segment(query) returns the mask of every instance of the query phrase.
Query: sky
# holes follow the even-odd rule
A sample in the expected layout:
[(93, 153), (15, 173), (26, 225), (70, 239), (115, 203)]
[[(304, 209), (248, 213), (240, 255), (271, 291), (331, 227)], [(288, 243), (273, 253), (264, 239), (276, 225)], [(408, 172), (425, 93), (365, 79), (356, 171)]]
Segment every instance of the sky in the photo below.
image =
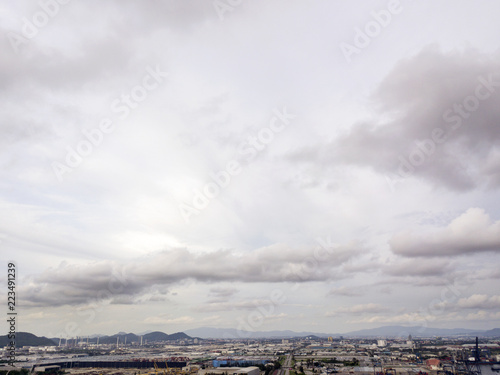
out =
[(171, 333), (199, 327), (339, 333), (388, 325), (483, 329), (500, 328), (500, 94), (499, 3), (495, 1), (343, 1), (253, 0), (99, 1), (39, 0), (0, 4), (0, 88), (2, 120), (0, 124), (0, 230), (2, 302), (7, 312), (7, 263), (15, 264), (17, 330), (52, 337), (155, 331)]

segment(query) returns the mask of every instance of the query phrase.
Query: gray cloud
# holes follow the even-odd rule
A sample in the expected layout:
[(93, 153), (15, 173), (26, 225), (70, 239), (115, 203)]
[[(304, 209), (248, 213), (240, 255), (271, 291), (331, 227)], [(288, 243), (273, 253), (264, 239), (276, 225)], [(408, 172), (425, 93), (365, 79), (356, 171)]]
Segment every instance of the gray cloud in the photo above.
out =
[(340, 286), (342, 287), (337, 287), (333, 288), (328, 291), (328, 295), (335, 296), (350, 296), (348, 297), (360, 296), (364, 294), (363, 290), (366, 288), (360, 287), (352, 287)]
[(221, 311), (242, 310), (253, 310), (260, 306), (269, 306), (272, 302), (269, 300), (253, 299), (251, 300), (243, 300), (232, 302), (211, 302), (197, 306), (193, 310), (197, 312), (217, 312)]
[(448, 260), (443, 260), (428, 262), (423, 262), (419, 259), (417, 260), (413, 260), (398, 261), (384, 267), (385, 273), (392, 276), (414, 276), (421, 277), (440, 276), (449, 275), (454, 268)]
[[(284, 245), (276, 245), (258, 249), (248, 253), (239, 253), (229, 250), (221, 250), (200, 254), (184, 249), (176, 249), (155, 253), (146, 258), (137, 261), (133, 264), (124, 265), (117, 262), (103, 262), (84, 265), (75, 265), (61, 264), (57, 269), (49, 269), (34, 277), (24, 288), (22, 294), (26, 300), (26, 304), (34, 306), (76, 304), (87, 303), (93, 300), (131, 303), (130, 297), (154, 291), (185, 280), (208, 282), (234, 281), (251, 283), (270, 282), (303, 282), (328, 280), (338, 277), (337, 270), (341, 265), (360, 253), (360, 249), (354, 244), (329, 249), (329, 257), (317, 259), (317, 247), (294, 249)], [(230, 298), (237, 290), (212, 288), (211, 293), (219, 297)]]
[(396, 254), (408, 257), (434, 257), (467, 254), (471, 254), (479, 252), (500, 252), (500, 221), (492, 222), (489, 216), (483, 209), (477, 208), (471, 208), (450, 223), (447, 227), (427, 232), (416, 233), (412, 232), (404, 232), (394, 235), (389, 242), (392, 251)]
[(210, 289), (209, 294), (210, 299), (207, 301), (210, 303), (216, 303), (225, 302), (232, 298), (234, 295), (238, 293), (238, 289), (229, 287), (215, 287)]
[(331, 317), (337, 316), (343, 314), (350, 314), (359, 315), (367, 313), (377, 313), (386, 312), (390, 309), (379, 304), (371, 303), (366, 304), (360, 304), (347, 307), (340, 307), (333, 311), (327, 312), (324, 316)]
[(8, 91), (9, 95), (23, 89), (28, 93), (36, 89), (46, 89), (53, 93), (59, 91), (71, 91), (76, 94), (85, 84), (102, 82), (102, 78), (106, 77), (107, 85), (111, 86), (109, 79), (118, 79), (119, 74), (126, 72), (130, 62), (134, 60), (131, 46), (115, 37), (101, 38), (97, 40), (87, 36), (79, 44), (77, 48), (78, 52), (70, 54), (57, 47), (46, 47), (42, 50), (39, 45), (36, 38), (31, 40), (28, 47), (31, 53), (20, 58), (5, 41), (3, 45), (6, 50), (5, 58), (0, 62), (0, 79), (2, 92)]
[(122, 20), (121, 30), (130, 32), (133, 30), (164, 28), (171, 30), (184, 32), (189, 30), (195, 26), (201, 24), (207, 20), (219, 21), (217, 13), (211, 2), (201, 3), (195, 0), (188, 0), (181, 2), (171, 0), (159, 2), (154, 0), (149, 0), (142, 2), (128, 1), (122, 2), (118, 1), (114, 2), (114, 7), (122, 8), (124, 3), (128, 10), (129, 18)]
[(459, 312), (464, 310), (496, 310), (500, 309), (500, 296), (498, 295), (474, 294), (467, 297), (460, 298), (457, 302), (451, 301), (446, 301), (444, 300), (436, 304), (436, 308), (445, 309), (450, 312)]
[(482, 294), (475, 294), (465, 298), (458, 299), (457, 306), (461, 308), (474, 309), (500, 309), (500, 296), (496, 295), (490, 296)]
[(299, 150), (291, 155), (289, 160), (320, 163), (328, 168), (345, 164), (368, 166), (394, 180), (415, 176), (425, 179), (435, 185), (461, 191), (480, 186), (498, 187), (500, 171), (500, 55), (485, 55), (473, 50), (445, 53), (434, 46), (425, 49), (414, 57), (401, 61), (382, 82), (372, 96), (379, 120), (368, 121), (353, 125), (347, 134), (340, 136), (330, 143)]

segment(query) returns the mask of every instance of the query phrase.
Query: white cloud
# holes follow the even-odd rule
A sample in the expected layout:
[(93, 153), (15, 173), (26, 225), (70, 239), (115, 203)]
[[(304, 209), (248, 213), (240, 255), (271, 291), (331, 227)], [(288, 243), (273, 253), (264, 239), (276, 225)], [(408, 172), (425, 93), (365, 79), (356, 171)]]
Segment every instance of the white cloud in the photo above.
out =
[(500, 296), (496, 295), (490, 296), (482, 294), (475, 294), (468, 297), (459, 299), (457, 303), (458, 307), (470, 309), (500, 309)]
[(391, 248), (394, 253), (408, 257), (424, 257), (447, 256), (466, 254), (472, 254), (480, 252), (496, 252), (500, 251), (500, 221), (493, 222), (484, 209), (478, 208), (471, 208), (455, 219), (445, 228), (438, 229), (431, 231), (417, 233), (411, 232), (402, 232), (394, 235), (390, 241)]
[(147, 317), (144, 319), (144, 323), (157, 325), (166, 324), (185, 324), (192, 323), (196, 320), (193, 317), (189, 316), (182, 316), (173, 318), (166, 314), (159, 314), (161, 315)]

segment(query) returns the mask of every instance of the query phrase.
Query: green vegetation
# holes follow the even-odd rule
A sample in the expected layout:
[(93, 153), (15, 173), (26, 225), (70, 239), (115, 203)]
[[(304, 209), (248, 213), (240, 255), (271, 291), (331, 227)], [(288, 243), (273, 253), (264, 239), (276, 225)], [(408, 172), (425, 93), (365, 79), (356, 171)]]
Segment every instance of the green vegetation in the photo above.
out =
[(356, 358), (352, 358), (352, 360), (347, 360), (343, 361), (337, 360), (335, 357), (330, 359), (325, 358), (321, 359), (321, 362), (326, 363), (335, 363), (342, 364), (345, 366), (350, 367), (359, 366), (359, 360)]
[(343, 361), (344, 365), (345, 366), (349, 366), (353, 367), (355, 366), (359, 366), (359, 360), (356, 358), (354, 358), (350, 361)]
[(282, 367), (279, 361), (275, 361), (274, 363), (266, 365), (260, 364), (258, 366), (260, 370), (264, 372), (264, 375), (268, 375), (274, 371)]

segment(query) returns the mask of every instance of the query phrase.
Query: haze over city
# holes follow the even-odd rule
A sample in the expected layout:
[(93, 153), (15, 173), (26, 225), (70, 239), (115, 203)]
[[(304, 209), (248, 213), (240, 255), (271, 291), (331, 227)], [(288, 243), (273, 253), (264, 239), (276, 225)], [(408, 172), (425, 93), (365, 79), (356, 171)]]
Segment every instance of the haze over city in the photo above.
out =
[(500, 327), (500, 96), (499, 3), (495, 1), (372, 1), (368, 2), (272, 0), (232, 1), (73, 1), (5, 2), (0, 6), (2, 39), (0, 64), (2, 109), (0, 175), (0, 246), (2, 250), (2, 286), (7, 282), (7, 262), (15, 262), (17, 273), (17, 330), (50, 337), (159, 331), (170, 333), (202, 327), (339, 333), (388, 325), (402, 325), (485, 330)]

